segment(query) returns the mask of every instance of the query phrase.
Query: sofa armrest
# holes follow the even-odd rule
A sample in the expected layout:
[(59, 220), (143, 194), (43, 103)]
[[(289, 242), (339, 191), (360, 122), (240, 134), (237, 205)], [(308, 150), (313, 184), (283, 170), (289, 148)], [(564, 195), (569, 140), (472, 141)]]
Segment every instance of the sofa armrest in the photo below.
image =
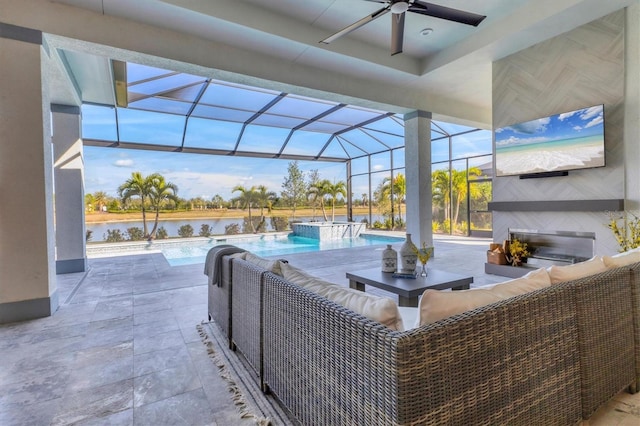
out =
[(630, 390), (636, 392), (640, 391), (640, 263), (637, 263), (631, 266), (631, 274), (632, 308), (634, 327), (634, 340), (635, 362), (635, 383)]
[(266, 385), (302, 424), (347, 424), (370, 425), (379, 424), (392, 425), (396, 417), (397, 391), (395, 336), (399, 333), (349, 310), (327, 299), (268, 272), (264, 280), (264, 374)]
[(638, 324), (634, 322), (633, 295), (631, 285), (631, 270), (627, 267), (620, 267), (570, 282), (575, 287), (576, 295), (579, 347), (581, 358), (581, 365), (583, 418), (587, 419), (603, 404), (616, 394), (635, 382), (636, 378), (635, 340), (637, 331)]
[(262, 305), (262, 282), (265, 269), (250, 262), (240, 259), (234, 259), (232, 266), (233, 291), (231, 297), (231, 312), (232, 338), (233, 344), (242, 354), (256, 373), (256, 377), (261, 381), (262, 375)]
[(403, 333), (397, 342), (398, 398), (398, 424), (572, 424), (580, 420), (580, 375), (574, 293), (570, 287), (560, 285), (539, 290), (488, 305)]
[(220, 285), (218, 285), (210, 279), (208, 281), (208, 311), (209, 319), (214, 321), (219, 328), (227, 338), (230, 345), (232, 332), (231, 327), (231, 283), (231, 265), (234, 259), (229, 256), (223, 256), (221, 264), (222, 269)]

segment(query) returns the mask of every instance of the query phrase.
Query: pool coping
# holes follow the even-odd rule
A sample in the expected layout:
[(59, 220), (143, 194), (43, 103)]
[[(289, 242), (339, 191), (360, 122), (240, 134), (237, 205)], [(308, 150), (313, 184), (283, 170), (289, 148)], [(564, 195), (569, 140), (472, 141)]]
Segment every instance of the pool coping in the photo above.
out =
[[(125, 241), (113, 243), (107, 243), (99, 242), (87, 244), (86, 249), (87, 258), (99, 258), (141, 254), (162, 253), (163, 248), (176, 248), (187, 245), (201, 243), (205, 244), (234, 243), (255, 240), (261, 240), (269, 238), (276, 238), (289, 235), (292, 231), (284, 231), (280, 232), (271, 232), (252, 234), (220, 235), (205, 237), (173, 238), (164, 240), (138, 241)], [(362, 232), (360, 236), (365, 237), (369, 236), (376, 237), (403, 237), (405, 233)]]

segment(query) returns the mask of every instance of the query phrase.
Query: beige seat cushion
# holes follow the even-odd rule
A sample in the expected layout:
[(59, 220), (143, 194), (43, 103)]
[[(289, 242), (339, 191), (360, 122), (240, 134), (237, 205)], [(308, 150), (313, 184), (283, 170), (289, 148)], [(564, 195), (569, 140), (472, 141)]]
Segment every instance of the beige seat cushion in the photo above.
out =
[(626, 266), (631, 264), (640, 262), (640, 248), (636, 248), (628, 251), (611, 256), (603, 256), (603, 261), (606, 267), (611, 268)]
[(546, 269), (537, 269), (520, 278), (504, 282), (488, 288), (453, 291), (425, 290), (419, 303), (419, 314), (416, 326), (419, 326), (432, 323), (448, 317), (515, 296), (550, 286), (551, 282)]
[(556, 284), (573, 280), (596, 274), (605, 271), (607, 268), (601, 256), (594, 256), (594, 257), (586, 261), (570, 265), (562, 266), (554, 265), (548, 268), (549, 275), (550, 275), (552, 284)]
[(280, 269), (281, 262), (278, 260), (273, 260), (265, 259), (254, 254), (250, 252), (246, 252), (245, 260), (267, 270), (276, 274), (282, 276), (281, 267)]
[(404, 331), (404, 324), (397, 305), (393, 300), (389, 298), (376, 296), (353, 289), (344, 287), (312, 276), (301, 270), (287, 263), (281, 263), (280, 266), (283, 277), (290, 282), (322, 296), (338, 304), (370, 319), (378, 322), (393, 330)]

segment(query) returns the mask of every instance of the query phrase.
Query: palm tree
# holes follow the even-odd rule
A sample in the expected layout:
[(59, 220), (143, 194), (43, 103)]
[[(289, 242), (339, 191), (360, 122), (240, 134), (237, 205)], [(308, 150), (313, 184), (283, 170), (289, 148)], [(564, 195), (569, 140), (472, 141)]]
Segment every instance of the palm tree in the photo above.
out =
[(398, 216), (402, 217), (402, 203), (404, 202), (406, 194), (406, 180), (404, 175), (399, 173), (394, 177), (393, 182), (389, 176), (383, 180), (383, 185), (381, 195), (389, 199), (392, 205), (397, 205)]
[(170, 182), (167, 182), (162, 175), (156, 173), (147, 177), (149, 184), (149, 197), (151, 204), (155, 211), (155, 219), (153, 228), (149, 236), (149, 239), (155, 239), (157, 228), (158, 228), (159, 212), (161, 206), (166, 200), (171, 200), (177, 203), (178, 201), (177, 193), (178, 189), (176, 185)]
[(141, 202), (141, 206), (143, 226), (143, 232), (145, 237), (149, 236), (146, 221), (146, 201), (149, 195), (150, 189), (150, 181), (143, 176), (140, 172), (133, 172), (131, 177), (117, 189), (124, 205), (130, 198), (139, 197)]
[(346, 198), (347, 193), (346, 189), (346, 185), (344, 181), (339, 181), (333, 184), (329, 183), (325, 189), (327, 195), (331, 198), (332, 204), (332, 222), (336, 221), (335, 220), (335, 202), (339, 194)]
[[(453, 224), (456, 224), (458, 219), (459, 211), (461, 203), (465, 200), (468, 194), (468, 176), (480, 176), (482, 173), (480, 169), (476, 167), (472, 167), (465, 171), (452, 170), (451, 177), (451, 181), (452, 199), (455, 200), (455, 211), (453, 220)], [(471, 196), (478, 196), (472, 193)]]
[(451, 190), (449, 170), (443, 169), (432, 172), (432, 194), (433, 202), (444, 210), (444, 219), (445, 221), (449, 219), (451, 200)]
[(271, 213), (274, 201), (275, 201), (277, 196), (275, 192), (271, 191), (268, 191), (267, 187), (263, 185), (259, 185), (256, 189), (255, 197), (260, 208), (260, 212), (261, 218), (259, 228), (263, 228), (266, 229), (264, 212), (264, 208), (267, 208), (268, 213)]
[(95, 200), (93, 194), (89, 193), (85, 195), (85, 210), (88, 211), (94, 211), (95, 209)]
[(104, 207), (107, 205), (109, 196), (103, 191), (98, 191), (93, 194), (93, 201), (101, 213), (104, 211)]
[(247, 188), (241, 185), (236, 185), (232, 190), (232, 192), (240, 192), (241, 194), (238, 198), (239, 202), (245, 207), (248, 207), (249, 222), (252, 233), (256, 233), (252, 218), (251, 208), (253, 203), (257, 201), (257, 191), (256, 186), (252, 186), (251, 188)]
[(324, 179), (311, 184), (308, 194), (312, 194), (314, 200), (319, 200), (323, 215), (324, 222), (328, 221), (325, 206), (325, 198), (329, 193), (329, 188), (333, 185), (328, 179)]

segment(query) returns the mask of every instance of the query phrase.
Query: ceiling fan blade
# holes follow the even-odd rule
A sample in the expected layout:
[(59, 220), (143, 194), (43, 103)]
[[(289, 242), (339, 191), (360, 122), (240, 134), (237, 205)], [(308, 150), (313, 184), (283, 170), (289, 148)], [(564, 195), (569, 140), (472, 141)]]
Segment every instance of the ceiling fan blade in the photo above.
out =
[(390, 11), (390, 7), (388, 6), (373, 13), (350, 25), (327, 38), (320, 41), (321, 43), (328, 44), (340, 37), (341, 37), (353, 31), (374, 20), (382, 16)]
[(391, 18), (392, 20), (391, 47), (391, 56), (401, 53), (403, 50), (403, 39), (404, 29), (405, 13), (400, 14), (392, 14)]
[(411, 5), (410, 3), (409, 11), (425, 15), (456, 22), (473, 26), (478, 26), (486, 17), (486, 16), (438, 5), (418, 0), (415, 0)]

